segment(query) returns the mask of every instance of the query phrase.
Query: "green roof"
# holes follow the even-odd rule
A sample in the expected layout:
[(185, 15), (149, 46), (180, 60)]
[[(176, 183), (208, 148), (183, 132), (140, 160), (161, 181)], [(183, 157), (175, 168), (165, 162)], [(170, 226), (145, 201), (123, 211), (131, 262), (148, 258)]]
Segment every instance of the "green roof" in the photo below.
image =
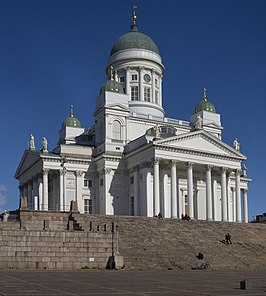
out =
[(195, 109), (195, 113), (202, 111), (207, 111), (211, 112), (216, 113), (216, 110), (214, 106), (211, 102), (208, 101), (203, 98), (201, 102), (197, 105)]
[(157, 46), (151, 38), (144, 34), (139, 32), (138, 31), (137, 25), (132, 25), (131, 28), (131, 32), (127, 33), (123, 35), (116, 41), (111, 50), (111, 51), (110, 55), (114, 55), (113, 54), (122, 50), (131, 49), (143, 49), (151, 51), (157, 53), (159, 56), (159, 50)]
[(101, 94), (105, 91), (115, 92), (119, 93), (124, 94), (123, 88), (122, 87), (119, 83), (114, 80), (109, 80), (105, 82), (103, 86), (102, 86), (100, 90), (100, 94)]
[(64, 121), (62, 126), (64, 127), (68, 126), (66, 127), (74, 127), (81, 128), (81, 124), (79, 120), (75, 117), (74, 116), (72, 113), (68, 118)]

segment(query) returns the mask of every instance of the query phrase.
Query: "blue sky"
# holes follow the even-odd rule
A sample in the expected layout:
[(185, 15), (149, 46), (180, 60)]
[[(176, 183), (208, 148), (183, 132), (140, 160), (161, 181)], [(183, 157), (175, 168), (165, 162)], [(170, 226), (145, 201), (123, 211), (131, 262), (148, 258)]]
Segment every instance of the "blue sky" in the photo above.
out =
[[(30, 134), (34, 134), (36, 147), (41, 147), (41, 140), (44, 135), (48, 140), (48, 148), (52, 151), (58, 140), (58, 132), (64, 119), (68, 116), (71, 103), (75, 106), (75, 114), (86, 128), (92, 124), (96, 97), (101, 86), (106, 80), (105, 69), (112, 45), (123, 34), (130, 30), (132, 1), (97, 0), (0, 0), (0, 98), (1, 102), (0, 155), (0, 209), (13, 209), (18, 207), (18, 183), (13, 177), (23, 152), (27, 148)], [(152, 38), (158, 46), (165, 66), (165, 73), (163, 83), (163, 104), (167, 116), (188, 121), (197, 103), (201, 100), (203, 86), (208, 89), (207, 96), (221, 115), (223, 129), (223, 140), (231, 146), (235, 136), (240, 140), (242, 153), (248, 156), (246, 163), (249, 177), (253, 178), (248, 194), (250, 218), (266, 211), (265, 181), (266, 159), (265, 149), (266, 139), (265, 135), (266, 123), (265, 109), (266, 79), (266, 0), (166, 0), (162, 1), (147, 0), (136, 1), (139, 30)]]

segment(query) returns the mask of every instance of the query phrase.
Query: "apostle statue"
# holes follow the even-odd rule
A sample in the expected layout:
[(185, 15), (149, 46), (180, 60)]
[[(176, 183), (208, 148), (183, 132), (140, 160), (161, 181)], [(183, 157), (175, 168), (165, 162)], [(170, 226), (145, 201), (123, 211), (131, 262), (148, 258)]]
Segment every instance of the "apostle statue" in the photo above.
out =
[(31, 133), (29, 143), (29, 149), (31, 150), (35, 150), (35, 146), (34, 137)]
[(155, 138), (158, 139), (160, 138), (161, 129), (159, 125), (157, 125), (154, 127), (155, 133)]
[(46, 138), (44, 137), (43, 136), (42, 145), (42, 149), (40, 149), (44, 152), (48, 152), (48, 148), (47, 150), (48, 146), (48, 143)]
[(200, 115), (199, 114), (196, 118), (194, 125), (194, 128), (197, 129), (202, 129), (202, 119)]
[(236, 137), (233, 142), (233, 146), (235, 150), (240, 151), (240, 144), (237, 139)]
[(244, 163), (241, 168), (242, 172), (242, 176), (245, 177), (247, 177), (247, 168)]

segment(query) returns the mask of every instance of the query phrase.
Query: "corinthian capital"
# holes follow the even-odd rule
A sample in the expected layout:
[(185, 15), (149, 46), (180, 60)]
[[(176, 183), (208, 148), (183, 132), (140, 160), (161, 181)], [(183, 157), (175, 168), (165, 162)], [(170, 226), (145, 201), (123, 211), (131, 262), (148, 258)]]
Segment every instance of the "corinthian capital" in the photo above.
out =
[(48, 175), (49, 171), (49, 169), (48, 168), (44, 168), (42, 169), (43, 175)]

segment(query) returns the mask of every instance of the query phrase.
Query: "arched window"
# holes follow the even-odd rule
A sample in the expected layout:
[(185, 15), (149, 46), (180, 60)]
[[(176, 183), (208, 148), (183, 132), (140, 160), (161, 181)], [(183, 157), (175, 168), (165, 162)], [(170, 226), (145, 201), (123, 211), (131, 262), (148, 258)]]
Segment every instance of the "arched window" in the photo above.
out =
[(120, 140), (121, 140), (121, 124), (118, 120), (114, 120), (113, 123), (113, 139)]

